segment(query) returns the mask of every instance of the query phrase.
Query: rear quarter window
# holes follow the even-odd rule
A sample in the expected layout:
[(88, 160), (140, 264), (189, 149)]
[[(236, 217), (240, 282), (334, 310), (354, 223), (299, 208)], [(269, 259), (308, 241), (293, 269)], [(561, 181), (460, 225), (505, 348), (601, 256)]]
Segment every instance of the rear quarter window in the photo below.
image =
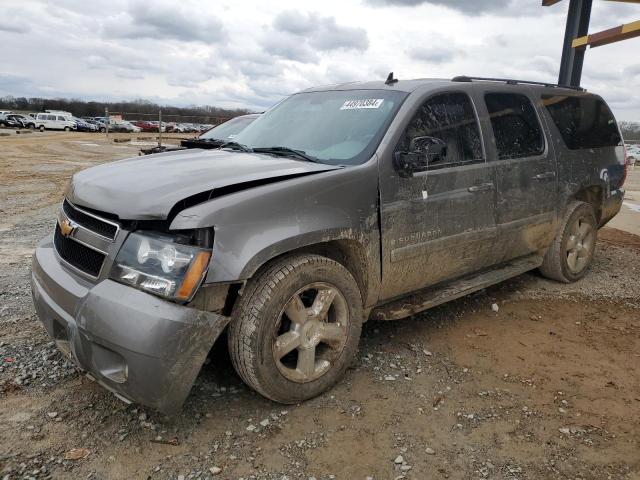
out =
[(568, 148), (572, 150), (590, 148), (597, 148), (618, 146), (622, 141), (616, 121), (609, 108), (603, 100), (595, 96), (561, 95), (544, 95), (541, 99)]

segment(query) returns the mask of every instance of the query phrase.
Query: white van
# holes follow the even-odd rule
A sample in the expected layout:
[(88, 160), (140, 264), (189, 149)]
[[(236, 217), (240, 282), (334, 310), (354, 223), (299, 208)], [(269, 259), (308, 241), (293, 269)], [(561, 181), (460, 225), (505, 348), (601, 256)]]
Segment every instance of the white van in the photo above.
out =
[(35, 119), (35, 128), (43, 131), (46, 129), (54, 129), (68, 131), (76, 129), (76, 124), (70, 116), (60, 115), (61, 114), (42, 113), (38, 113)]
[(73, 117), (73, 114), (69, 112), (60, 110), (45, 110), (44, 113), (60, 115), (67, 117)]

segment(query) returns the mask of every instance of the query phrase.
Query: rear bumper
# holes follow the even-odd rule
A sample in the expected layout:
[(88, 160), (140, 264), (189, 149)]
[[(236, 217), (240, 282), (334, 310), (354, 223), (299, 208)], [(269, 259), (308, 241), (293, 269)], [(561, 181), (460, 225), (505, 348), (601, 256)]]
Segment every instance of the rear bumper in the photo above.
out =
[(602, 227), (616, 215), (618, 214), (621, 208), (624, 198), (625, 194), (625, 190), (622, 188), (611, 191), (609, 196), (605, 199), (603, 203), (601, 215), (600, 222), (599, 226)]
[(32, 293), (37, 314), (59, 349), (98, 382), (125, 400), (149, 406), (165, 413), (174, 413), (180, 408), (186, 398), (210, 348), (228, 323), (230, 318), (172, 303), (110, 280), (106, 280), (94, 285), (73, 274), (60, 263), (49, 238), (39, 245), (33, 258), (32, 279)]

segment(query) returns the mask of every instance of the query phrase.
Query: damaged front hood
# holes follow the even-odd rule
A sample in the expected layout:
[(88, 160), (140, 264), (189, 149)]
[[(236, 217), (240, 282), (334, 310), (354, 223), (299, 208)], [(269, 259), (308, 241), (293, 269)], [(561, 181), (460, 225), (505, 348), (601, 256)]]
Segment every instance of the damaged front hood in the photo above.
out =
[(287, 157), (223, 150), (206, 150), (195, 149), (131, 158), (94, 167), (75, 174), (66, 195), (72, 203), (92, 209), (117, 215), (120, 219), (133, 220), (149, 220), (166, 219), (174, 206), (183, 199), (199, 194), (217, 189), (252, 182), (309, 174), (337, 169), (342, 167), (302, 161)]

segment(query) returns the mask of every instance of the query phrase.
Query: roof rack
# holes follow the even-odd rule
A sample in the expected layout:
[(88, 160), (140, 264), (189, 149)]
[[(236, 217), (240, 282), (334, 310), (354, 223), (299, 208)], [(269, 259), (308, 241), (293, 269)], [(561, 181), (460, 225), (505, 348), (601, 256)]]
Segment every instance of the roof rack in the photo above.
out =
[(451, 79), (451, 81), (456, 82), (471, 82), (475, 80), (483, 81), (498, 82), (503, 82), (512, 85), (522, 84), (529, 85), (538, 85), (548, 87), (564, 88), (571, 89), (579, 91), (585, 91), (585, 89), (581, 87), (577, 86), (562, 85), (550, 83), (522, 80), (510, 79), (498, 78), (478, 77), (466, 76), (457, 76)]

